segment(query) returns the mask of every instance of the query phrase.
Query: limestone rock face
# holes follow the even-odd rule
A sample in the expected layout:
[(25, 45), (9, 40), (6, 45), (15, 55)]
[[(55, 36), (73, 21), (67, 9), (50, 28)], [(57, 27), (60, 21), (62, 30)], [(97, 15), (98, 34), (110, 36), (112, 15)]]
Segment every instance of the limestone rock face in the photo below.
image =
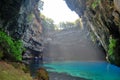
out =
[(114, 5), (117, 11), (119, 11), (120, 14), (120, 1), (118, 0), (114, 0)]
[[(71, 10), (74, 10), (79, 16), (80, 14), (82, 19), (83, 19), (83, 23), (85, 23), (84, 27), (88, 27), (89, 31), (95, 35), (95, 39), (100, 42), (104, 49), (105, 49), (107, 56), (107, 60), (114, 64), (118, 65), (119, 66), (120, 66), (119, 59), (120, 61), (120, 56), (119, 52), (120, 54), (119, 48), (120, 50), (120, 0), (74, 0), (73, 2), (70, 0), (65, 0), (68, 6)], [(109, 43), (111, 35), (113, 39), (117, 40), (116, 45), (112, 51), (114, 52), (111, 54), (108, 53), (110, 49), (109, 45), (114, 43)], [(81, 9), (83, 13), (82, 16), (81, 14)], [(82, 3), (81, 8), (79, 5)], [(74, 5), (74, 9), (73, 7)], [(76, 10), (77, 8), (77, 12)]]
[(71, 10), (76, 12), (80, 17), (84, 14), (84, 11), (86, 7), (85, 3), (86, 5), (86, 0), (65, 0), (66, 4), (67, 2), (68, 8), (69, 6)]
[[(0, 26), (1, 24), (0, 28), (1, 28), (5, 31), (9, 33), (9, 34), (13, 36), (14, 33), (14, 37), (15, 36), (19, 34), (15, 31), (18, 30), (18, 21), (20, 8), (22, 5), (22, 0), (6, 0), (8, 1), (4, 0), (1, 0), (0, 3)], [(22, 29), (21, 30), (22, 32)]]
[(37, 5), (39, 0), (6, 0), (8, 1), (4, 0), (1, 0), (0, 3), (0, 24), (2, 25), (1, 28), (2, 28), (7, 32), (13, 37), (17, 39), (20, 39), (26, 30), (26, 28), (30, 25), (31, 13), (36, 9), (34, 9), (36, 5)]
[(41, 24), (40, 17), (39, 18), (40, 13), (38, 9), (38, 5), (39, 1), (42, 1), (40, 0), (0, 0), (0, 28), (6, 32), (15, 39), (22, 39), (27, 50), (29, 50), (30, 53), (33, 53), (35, 50), (35, 53), (40, 53), (42, 50), (42, 28)]
[(24, 34), (23, 40), (26, 48), (32, 53), (37, 55), (43, 51), (43, 44), (42, 31), (42, 27), (40, 22), (38, 22), (40, 21), (36, 19), (35, 14), (33, 14), (34, 16), (32, 17), (35, 17), (31, 20), (33, 20), (31, 25), (29, 26)]

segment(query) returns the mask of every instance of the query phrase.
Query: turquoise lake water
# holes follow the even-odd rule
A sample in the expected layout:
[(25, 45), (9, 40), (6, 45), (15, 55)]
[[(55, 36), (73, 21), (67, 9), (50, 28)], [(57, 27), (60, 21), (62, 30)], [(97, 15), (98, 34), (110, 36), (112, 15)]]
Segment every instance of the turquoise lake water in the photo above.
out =
[(60, 73), (65, 73), (71, 75), (71, 76), (80, 77), (92, 80), (120, 80), (120, 67), (115, 66), (106, 62), (76, 62), (72, 61), (74, 62), (53, 62), (44, 64), (45, 67), (50, 67), (46, 70)]

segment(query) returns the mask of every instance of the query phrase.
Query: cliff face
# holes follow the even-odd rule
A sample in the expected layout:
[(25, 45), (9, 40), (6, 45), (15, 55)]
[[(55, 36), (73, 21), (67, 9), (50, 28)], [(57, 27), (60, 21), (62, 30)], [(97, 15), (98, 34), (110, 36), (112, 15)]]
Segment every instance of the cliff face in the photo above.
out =
[(34, 51), (40, 53), (42, 49), (41, 47), (42, 45), (42, 40), (41, 36), (42, 32), (42, 27), (40, 21), (39, 15), (40, 13), (38, 9), (38, 2), (39, 4), (40, 0), (0, 0), (0, 28), (4, 31), (6, 32), (15, 39), (22, 39), (24, 43), (25, 46), (30, 53), (33, 53)]
[(1, 28), (7, 32), (11, 35), (15, 34), (13, 35), (15, 36), (19, 33), (16, 33), (16, 30), (18, 30), (18, 27), (15, 26), (18, 26), (18, 21), (20, 8), (22, 4), (22, 0), (11, 0), (5, 1), (7, 0), (1, 0), (0, 3), (0, 28)]
[(88, 25), (84, 25), (84, 27), (88, 27), (91, 33), (94, 33), (95, 36), (97, 41), (99, 41), (105, 50), (106, 52), (107, 57), (106, 55), (107, 60), (114, 64), (118, 65), (119, 67), (120, 65), (120, 61), (119, 63), (120, 58), (120, 54), (118, 53), (120, 53), (119, 48), (120, 50), (120, 1), (118, 0), (65, 0), (67, 4), (70, 9), (75, 11), (82, 19), (84, 24), (85, 23)]

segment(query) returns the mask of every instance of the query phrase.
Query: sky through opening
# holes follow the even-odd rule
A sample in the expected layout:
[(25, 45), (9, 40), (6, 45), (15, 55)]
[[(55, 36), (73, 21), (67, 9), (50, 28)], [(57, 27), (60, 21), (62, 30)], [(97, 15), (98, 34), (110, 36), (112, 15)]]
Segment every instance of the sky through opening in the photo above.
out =
[(58, 24), (60, 22), (73, 22), (77, 19), (79, 19), (79, 17), (75, 12), (70, 10), (66, 4), (64, 0), (41, 0), (45, 2), (44, 3), (43, 10), (41, 12), (42, 14), (49, 18), (53, 19), (55, 24)]

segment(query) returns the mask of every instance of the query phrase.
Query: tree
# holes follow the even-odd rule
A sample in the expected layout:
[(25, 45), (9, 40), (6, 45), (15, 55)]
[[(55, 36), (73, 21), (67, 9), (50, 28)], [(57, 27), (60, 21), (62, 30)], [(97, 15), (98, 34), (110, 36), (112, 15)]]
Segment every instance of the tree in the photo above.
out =
[(70, 28), (75, 27), (74, 23), (70, 22), (60, 22), (59, 25), (60, 29), (66, 29)]
[(48, 18), (41, 14), (42, 15), (40, 15), (43, 28), (44, 32), (54, 31), (56, 27), (54, 24), (54, 21), (50, 18)]
[(82, 27), (81, 23), (79, 19), (78, 19), (74, 22), (60, 22), (58, 26), (59, 26), (60, 29), (64, 29), (75, 28), (76, 27), (81, 28)]
[(82, 29), (83, 28), (82, 23), (80, 20), (81, 19), (77, 19), (75, 22), (75, 27), (81, 28)]

